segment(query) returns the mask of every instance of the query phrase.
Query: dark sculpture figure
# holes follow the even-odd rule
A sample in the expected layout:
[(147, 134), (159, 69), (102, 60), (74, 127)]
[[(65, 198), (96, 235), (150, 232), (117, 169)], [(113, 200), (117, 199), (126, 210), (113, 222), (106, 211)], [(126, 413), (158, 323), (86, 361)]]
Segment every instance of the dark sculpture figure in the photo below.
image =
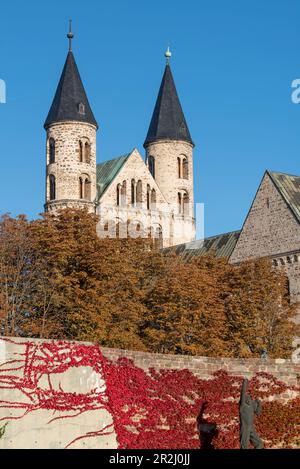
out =
[(218, 433), (216, 424), (212, 422), (208, 422), (204, 417), (204, 414), (208, 404), (207, 402), (203, 402), (200, 409), (200, 412), (197, 418), (197, 424), (199, 433), (200, 441), (200, 449), (215, 449), (212, 442), (215, 436), (216, 437)]
[(254, 425), (254, 416), (261, 414), (261, 402), (258, 400), (253, 400), (248, 393), (248, 380), (244, 379), (243, 381), (240, 400), (239, 404), (240, 422), (240, 449), (248, 449), (249, 443), (250, 442), (253, 444), (255, 449), (263, 449), (263, 442), (257, 434)]

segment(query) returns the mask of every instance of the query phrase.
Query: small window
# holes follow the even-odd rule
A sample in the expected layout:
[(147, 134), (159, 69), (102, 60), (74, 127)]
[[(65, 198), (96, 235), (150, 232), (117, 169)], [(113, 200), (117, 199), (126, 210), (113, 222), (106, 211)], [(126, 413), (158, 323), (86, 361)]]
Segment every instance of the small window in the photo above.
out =
[(85, 161), (86, 163), (90, 163), (90, 156), (91, 150), (90, 143), (86, 141), (85, 144)]
[(79, 161), (82, 162), (83, 162), (83, 144), (81, 140), (79, 142)]
[(179, 156), (177, 159), (178, 174), (178, 178), (181, 178), (181, 159)]
[(83, 180), (80, 176), (79, 181), (79, 198), (82, 199), (83, 199)]
[(122, 206), (126, 205), (126, 193), (127, 185), (126, 180), (124, 180), (121, 187), (121, 204)]
[(91, 200), (91, 182), (88, 177), (86, 177), (84, 183), (84, 198), (89, 201)]
[(184, 159), (183, 157), (182, 166), (182, 171), (183, 175), (181, 176), (185, 179), (188, 179), (189, 175), (188, 161), (186, 157)]
[(56, 183), (54, 174), (49, 176), (50, 190), (50, 200), (55, 200), (56, 196)]
[(117, 191), (116, 195), (117, 197), (117, 206), (120, 206), (120, 198), (121, 186), (122, 185), (118, 184), (116, 189)]
[(190, 214), (189, 213), (189, 197), (188, 193), (185, 192), (183, 196), (183, 213), (186, 215)]
[(131, 204), (134, 205), (135, 203), (135, 199), (136, 201), (135, 197), (136, 193), (135, 195), (135, 180), (132, 180), (131, 183)]
[(178, 212), (179, 214), (182, 213), (182, 195), (179, 191), (178, 193)]
[(80, 115), (84, 115), (85, 113), (85, 107), (83, 103), (79, 103), (78, 107), (78, 111)]
[(155, 160), (153, 156), (149, 156), (148, 161), (149, 170), (153, 178), (155, 178)]
[(149, 211), (150, 207), (150, 201), (151, 189), (149, 184), (147, 184), (147, 208)]
[(151, 209), (155, 209), (156, 205), (156, 193), (155, 189), (152, 189), (151, 194)]
[(140, 179), (137, 183), (136, 192), (136, 201), (138, 204), (142, 204), (142, 182)]
[(49, 163), (51, 164), (55, 162), (55, 142), (53, 138), (50, 138), (49, 141)]

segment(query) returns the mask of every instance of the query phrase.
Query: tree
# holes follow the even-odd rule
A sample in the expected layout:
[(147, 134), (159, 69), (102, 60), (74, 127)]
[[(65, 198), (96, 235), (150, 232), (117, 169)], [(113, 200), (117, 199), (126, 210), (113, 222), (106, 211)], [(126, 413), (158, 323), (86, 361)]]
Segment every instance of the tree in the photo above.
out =
[(30, 222), (23, 216), (12, 218), (7, 214), (0, 219), (0, 332), (5, 335), (78, 340), (97, 342), (104, 346), (156, 352), (199, 355), (244, 357), (259, 356), (262, 349), (266, 349), (270, 356), (290, 356), (292, 349), (292, 340), (299, 330), (292, 320), (296, 307), (289, 303), (287, 281), (285, 273), (274, 269), (268, 259), (261, 259), (231, 266), (226, 260), (210, 256), (196, 257), (187, 263), (182, 257), (156, 249), (149, 239), (116, 239), (100, 238), (97, 234), (98, 217), (80, 209), (64, 209), (56, 212), (43, 214), (41, 218)]
[(228, 330), (227, 339), (232, 356), (240, 356), (244, 357), (259, 356), (264, 348), (271, 357), (290, 357), (292, 352), (292, 338), (299, 334), (299, 328), (292, 320), (295, 314), (296, 305), (290, 305), (288, 291), (288, 281), (284, 272), (273, 268), (270, 259), (263, 258), (244, 262), (237, 266), (228, 266), (223, 275), (223, 288), (222, 295), (225, 307)]
[(226, 354), (223, 337), (225, 332), (225, 316), (223, 306), (220, 300), (216, 278), (216, 271), (217, 261), (212, 258), (199, 258), (189, 263), (184, 263), (181, 257), (166, 255), (163, 259), (163, 266), (152, 287), (147, 294), (146, 302), (148, 310), (144, 325), (143, 332), (147, 346), (156, 352), (169, 353), (222, 355)]

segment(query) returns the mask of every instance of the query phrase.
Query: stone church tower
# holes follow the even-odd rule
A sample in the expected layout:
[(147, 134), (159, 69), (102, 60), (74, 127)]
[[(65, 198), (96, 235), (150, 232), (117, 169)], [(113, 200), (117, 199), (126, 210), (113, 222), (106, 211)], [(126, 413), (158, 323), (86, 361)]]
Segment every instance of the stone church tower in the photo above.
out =
[(94, 211), (94, 203), (96, 196), (96, 133), (98, 126), (88, 101), (72, 51), (72, 41), (73, 35), (71, 28), (67, 36), (69, 40), (69, 49), (66, 60), (53, 101), (44, 125), (47, 134), (46, 155), (46, 196), (45, 211), (67, 207), (87, 207), (90, 211)]
[(169, 48), (165, 54), (167, 61), (161, 84), (144, 146), (146, 151), (146, 161), (149, 169), (173, 213), (173, 226), (175, 230), (184, 231), (181, 237), (179, 232), (175, 238), (179, 238), (186, 242), (194, 239), (195, 233), (193, 176), (193, 151), (194, 145), (183, 112), (176, 89), (169, 62), (171, 55)]

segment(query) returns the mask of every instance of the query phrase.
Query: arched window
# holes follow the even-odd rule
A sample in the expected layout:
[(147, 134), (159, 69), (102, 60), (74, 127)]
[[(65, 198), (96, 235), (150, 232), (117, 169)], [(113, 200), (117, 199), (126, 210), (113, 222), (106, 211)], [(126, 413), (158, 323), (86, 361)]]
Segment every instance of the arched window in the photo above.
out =
[(155, 158), (153, 156), (149, 156), (148, 161), (149, 170), (153, 178), (155, 178)]
[(149, 184), (147, 184), (147, 208), (149, 211), (150, 207), (150, 201), (151, 193), (151, 189)]
[(51, 164), (55, 162), (55, 140), (52, 138), (50, 138), (49, 141), (49, 163)]
[(79, 144), (79, 161), (82, 162), (83, 162), (83, 143), (80, 139)]
[(83, 176), (79, 177), (79, 197), (80, 199), (91, 200), (91, 183), (90, 179), (88, 175), (81, 175)]
[(84, 183), (84, 198), (89, 201), (91, 200), (91, 182), (89, 178), (90, 177), (86, 177)]
[(189, 177), (189, 175), (188, 160), (185, 156), (182, 161), (182, 169), (183, 173), (182, 177), (185, 179), (188, 179)]
[(50, 200), (54, 200), (56, 197), (56, 183), (55, 176), (51, 174), (49, 177), (49, 181), (50, 189), (49, 193), (50, 197)]
[(122, 206), (126, 205), (126, 195), (127, 185), (126, 180), (124, 180), (121, 187), (121, 204)]
[(141, 205), (142, 203), (142, 181), (140, 180), (138, 180), (136, 190), (136, 202)]
[(79, 114), (84, 115), (85, 113), (85, 107), (83, 103), (79, 103), (78, 108), (78, 112)]
[(86, 163), (90, 163), (90, 149), (91, 151), (90, 143), (86, 141), (85, 144), (85, 161)]
[(178, 178), (181, 178), (181, 158), (179, 157), (177, 157), (178, 174)]
[(178, 213), (181, 214), (182, 212), (182, 196), (181, 192), (178, 192)]
[(135, 185), (136, 187), (135, 181), (133, 178), (131, 181), (131, 204), (134, 205), (135, 203)]
[(156, 201), (156, 193), (155, 189), (152, 189), (151, 194), (151, 209), (155, 209)]
[(91, 151), (91, 147), (90, 143), (88, 139), (84, 137), (82, 137), (79, 141), (79, 161), (83, 163), (90, 163)]
[(117, 206), (120, 206), (121, 190), (121, 184), (118, 184), (116, 189), (117, 193), (116, 195), (117, 197)]
[(183, 195), (183, 213), (186, 215), (190, 214), (189, 213), (189, 196), (187, 192), (186, 191)]
[(81, 176), (79, 179), (79, 198), (82, 199), (83, 199), (84, 194), (83, 187), (83, 180)]

